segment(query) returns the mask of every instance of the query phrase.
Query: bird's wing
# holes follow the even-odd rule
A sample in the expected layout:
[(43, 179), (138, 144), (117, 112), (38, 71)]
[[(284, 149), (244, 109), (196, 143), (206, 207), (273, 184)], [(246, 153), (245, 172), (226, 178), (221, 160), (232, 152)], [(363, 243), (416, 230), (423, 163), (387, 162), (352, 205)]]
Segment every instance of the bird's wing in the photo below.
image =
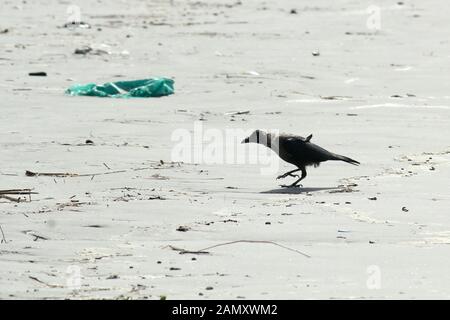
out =
[(294, 159), (298, 159), (306, 163), (315, 163), (332, 159), (333, 155), (332, 153), (309, 141), (299, 136), (294, 136), (280, 136), (280, 146), (285, 152), (289, 153), (290, 157)]

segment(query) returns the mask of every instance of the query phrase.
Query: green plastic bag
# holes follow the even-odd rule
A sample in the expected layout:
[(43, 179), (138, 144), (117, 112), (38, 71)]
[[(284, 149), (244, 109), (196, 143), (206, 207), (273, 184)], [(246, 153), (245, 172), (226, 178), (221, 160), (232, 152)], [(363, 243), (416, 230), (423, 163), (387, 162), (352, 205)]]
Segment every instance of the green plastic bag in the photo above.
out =
[(174, 81), (167, 78), (153, 78), (149, 79), (111, 82), (101, 85), (96, 85), (95, 83), (91, 83), (83, 85), (78, 84), (71, 86), (65, 93), (73, 96), (86, 96), (107, 97), (122, 98), (145, 97), (143, 98), (152, 97), (157, 97), (166, 96), (174, 93)]

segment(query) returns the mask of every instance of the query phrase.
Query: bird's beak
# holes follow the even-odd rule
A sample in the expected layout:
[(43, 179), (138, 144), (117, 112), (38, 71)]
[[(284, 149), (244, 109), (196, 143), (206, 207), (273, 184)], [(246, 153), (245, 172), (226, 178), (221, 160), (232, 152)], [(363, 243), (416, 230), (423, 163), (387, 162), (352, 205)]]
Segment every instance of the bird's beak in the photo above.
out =
[(243, 140), (242, 141), (241, 143), (249, 143), (249, 138), (248, 137)]

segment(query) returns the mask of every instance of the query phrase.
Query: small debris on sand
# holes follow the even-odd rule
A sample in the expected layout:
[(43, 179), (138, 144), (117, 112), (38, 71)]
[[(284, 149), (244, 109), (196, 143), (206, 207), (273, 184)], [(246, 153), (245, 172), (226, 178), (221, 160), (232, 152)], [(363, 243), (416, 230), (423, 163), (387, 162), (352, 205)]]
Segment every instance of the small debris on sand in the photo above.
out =
[(186, 226), (180, 226), (175, 230), (181, 232), (186, 232), (190, 230), (190, 228)]
[(173, 271), (177, 271), (181, 270), (181, 268), (175, 267), (170, 267), (170, 269), (168, 270)]
[(93, 48), (89, 46), (85, 46), (85, 47), (75, 49), (74, 54), (79, 55), (88, 55), (86, 54), (95, 55), (105, 55), (110, 54), (110, 52), (106, 50), (102, 49), (93, 49)]
[(63, 25), (64, 28), (74, 29), (77, 28), (83, 29), (87, 29), (91, 28), (91, 25), (85, 22), (81, 21), (71, 21), (73, 22), (68, 22)]
[(31, 72), (27, 75), (32, 76), (38, 76), (43, 77), (47, 76), (47, 73), (45, 72)]

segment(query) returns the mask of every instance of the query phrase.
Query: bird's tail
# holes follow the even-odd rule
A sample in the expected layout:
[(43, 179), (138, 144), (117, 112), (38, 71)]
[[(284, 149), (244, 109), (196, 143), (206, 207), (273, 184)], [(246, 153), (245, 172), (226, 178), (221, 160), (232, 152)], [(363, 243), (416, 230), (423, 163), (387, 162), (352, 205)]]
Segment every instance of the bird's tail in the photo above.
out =
[(353, 165), (358, 165), (361, 163), (357, 161), (348, 157), (342, 156), (343, 155), (333, 154), (333, 157), (335, 157), (331, 160), (340, 160), (349, 163)]

